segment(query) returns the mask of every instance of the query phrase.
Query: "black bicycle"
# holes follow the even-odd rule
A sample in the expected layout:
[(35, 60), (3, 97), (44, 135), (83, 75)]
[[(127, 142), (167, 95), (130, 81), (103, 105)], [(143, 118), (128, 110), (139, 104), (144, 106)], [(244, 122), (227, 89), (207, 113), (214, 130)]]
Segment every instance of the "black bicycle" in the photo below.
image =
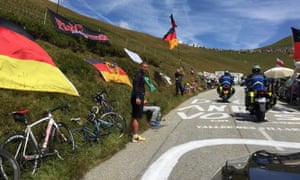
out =
[(0, 179), (7, 180), (19, 180), (20, 178), (20, 169), (18, 164), (14, 157), (8, 152), (5, 150), (1, 148), (0, 149)]
[(119, 101), (116, 99), (107, 98), (107, 94), (106, 90), (102, 90), (101, 92), (97, 92), (93, 97), (94, 100), (96, 104), (96, 105), (92, 107), (98, 107), (98, 112), (101, 114), (103, 114), (107, 112), (117, 112), (117, 110), (119, 107)]
[(126, 120), (119, 114), (115, 112), (108, 112), (103, 114), (99, 117), (97, 117), (99, 110), (95, 110), (95, 106), (86, 119), (76, 118), (71, 118), (71, 121), (75, 123), (80, 125), (80, 127), (76, 127), (71, 129), (75, 139), (76, 143), (77, 146), (81, 146), (83, 142), (97, 142), (105, 136), (107, 136), (111, 134), (115, 134), (116, 135), (120, 138), (125, 134), (126, 130)]
[[(25, 110), (13, 112), (13, 116), (16, 122), (20, 122), (24, 124), (25, 128), (23, 132), (14, 134), (5, 139), (1, 146), (4, 149), (11, 153), (17, 161), (21, 169), (29, 168), (33, 168), (32, 174), (34, 174), (42, 159), (46, 158), (46, 157), (55, 155), (60, 159), (62, 159), (75, 150), (75, 144), (72, 132), (67, 125), (62, 122), (56, 122), (53, 118), (52, 113), (57, 110), (61, 110), (65, 112), (69, 112), (69, 105), (67, 104), (65, 105), (59, 106), (49, 110), (43, 114), (42, 118), (30, 124), (29, 124), (25, 115), (30, 110)], [(45, 136), (41, 138), (32, 131), (32, 128), (44, 122), (48, 122), (45, 132)]]

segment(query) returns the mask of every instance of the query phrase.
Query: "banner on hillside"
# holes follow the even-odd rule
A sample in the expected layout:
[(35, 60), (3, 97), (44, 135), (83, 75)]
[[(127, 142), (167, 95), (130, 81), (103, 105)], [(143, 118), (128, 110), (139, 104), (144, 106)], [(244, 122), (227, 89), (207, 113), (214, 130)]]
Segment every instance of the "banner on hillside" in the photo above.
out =
[(134, 52), (129, 50), (126, 48), (124, 48), (124, 50), (133, 61), (139, 64), (141, 64), (143, 61), (138, 54)]
[(106, 82), (113, 82), (118, 83), (125, 84), (131, 87), (132, 87), (132, 85), (129, 79), (127, 74), (118, 64), (113, 62), (103, 61), (86, 58), (85, 57), (85, 61), (86, 61), (94, 66), (101, 74)]
[(76, 35), (92, 40), (100, 41), (106, 44), (110, 44), (108, 37), (102, 32), (99, 32), (91, 30), (87, 28), (83, 25), (79, 23), (77, 23), (65, 18), (65, 17), (59, 15), (48, 9), (48, 11), (50, 14), (50, 16), (51, 20), (57, 31), (67, 34), (71, 34)]
[(160, 72), (159, 75), (169, 84), (167, 85), (172, 85), (171, 78), (163, 73)]
[(73, 85), (58, 68), (46, 51), (33, 40), (32, 36), (25, 31), (22, 27), (6, 19), (0, 17), (0, 65), (1, 69), (0, 74), (0, 88), (30, 91), (50, 92), (68, 94), (68, 95), (79, 96), (78, 92)]

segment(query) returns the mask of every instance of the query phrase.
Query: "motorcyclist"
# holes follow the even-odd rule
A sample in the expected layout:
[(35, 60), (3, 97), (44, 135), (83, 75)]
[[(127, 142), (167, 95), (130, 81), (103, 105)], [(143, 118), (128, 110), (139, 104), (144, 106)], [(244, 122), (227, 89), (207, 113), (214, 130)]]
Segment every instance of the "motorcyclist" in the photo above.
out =
[(252, 68), (252, 74), (249, 74), (246, 79), (245, 83), (247, 88), (246, 91), (246, 100), (245, 98), (246, 109), (248, 109), (251, 101), (251, 97), (249, 96), (248, 92), (253, 91), (258, 91), (265, 90), (265, 80), (266, 78), (264, 74), (262, 72), (261, 74), (261, 69), (259, 65), (254, 65)]
[(219, 78), (219, 87), (217, 89), (218, 94), (221, 96), (222, 93), (222, 89), (225, 85), (226, 86), (230, 87), (231, 95), (233, 95), (235, 91), (236, 90), (232, 87), (234, 83), (233, 78), (228, 70), (225, 70), (223, 75)]

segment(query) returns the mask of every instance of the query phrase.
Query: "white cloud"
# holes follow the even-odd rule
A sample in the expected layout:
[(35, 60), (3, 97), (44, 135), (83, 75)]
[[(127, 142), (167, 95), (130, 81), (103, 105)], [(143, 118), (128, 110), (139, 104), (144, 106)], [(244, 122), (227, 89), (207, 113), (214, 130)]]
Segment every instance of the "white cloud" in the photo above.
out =
[(119, 27), (127, 29), (131, 29), (129, 27), (129, 24), (127, 22), (123, 21), (121, 21), (119, 25)]

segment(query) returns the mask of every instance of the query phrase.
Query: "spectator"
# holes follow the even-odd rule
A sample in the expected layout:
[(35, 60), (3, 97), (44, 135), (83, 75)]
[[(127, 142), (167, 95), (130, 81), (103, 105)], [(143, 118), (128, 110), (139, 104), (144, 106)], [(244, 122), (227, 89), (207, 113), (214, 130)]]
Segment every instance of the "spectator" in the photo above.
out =
[(131, 97), (132, 112), (131, 117), (132, 115), (131, 124), (131, 128), (132, 142), (137, 143), (135, 142), (140, 142), (145, 141), (145, 138), (144, 138), (139, 135), (138, 136), (139, 121), (142, 117), (143, 113), (144, 100), (145, 92), (145, 83), (144, 76), (147, 70), (148, 66), (149, 65), (145, 62), (144, 62), (140, 64), (140, 68), (136, 73), (133, 78), (133, 87)]
[(152, 112), (150, 120), (150, 124), (152, 127), (156, 127), (160, 125), (160, 120), (161, 114), (160, 110), (162, 109), (158, 106), (153, 104), (148, 104), (147, 100), (144, 100), (144, 106), (143, 111), (145, 112), (149, 112), (150, 110), (151, 114)]
[(191, 92), (195, 93), (197, 90), (197, 85), (198, 87), (197, 80), (194, 80), (192, 83), (191, 88)]
[(184, 75), (183, 72), (179, 69), (177, 69), (175, 73), (175, 81), (176, 91), (176, 95), (179, 95), (179, 90), (181, 94), (183, 97), (184, 91), (182, 87), (182, 80)]

